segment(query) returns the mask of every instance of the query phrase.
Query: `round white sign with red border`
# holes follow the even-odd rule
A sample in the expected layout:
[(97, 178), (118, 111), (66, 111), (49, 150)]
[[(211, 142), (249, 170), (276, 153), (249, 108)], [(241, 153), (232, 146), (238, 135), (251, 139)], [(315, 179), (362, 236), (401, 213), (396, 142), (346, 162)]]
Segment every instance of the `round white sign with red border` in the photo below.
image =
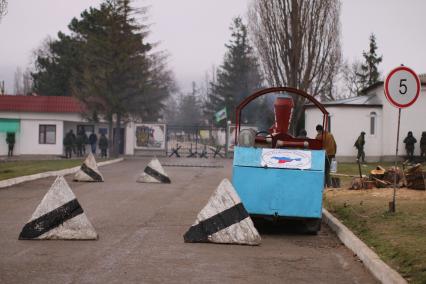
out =
[(411, 106), (416, 101), (419, 96), (421, 87), (420, 80), (416, 73), (411, 69), (405, 66), (401, 66), (392, 70), (388, 75), (385, 80), (385, 84), (384, 88), (386, 97), (390, 103), (394, 106), (398, 108), (405, 108)]

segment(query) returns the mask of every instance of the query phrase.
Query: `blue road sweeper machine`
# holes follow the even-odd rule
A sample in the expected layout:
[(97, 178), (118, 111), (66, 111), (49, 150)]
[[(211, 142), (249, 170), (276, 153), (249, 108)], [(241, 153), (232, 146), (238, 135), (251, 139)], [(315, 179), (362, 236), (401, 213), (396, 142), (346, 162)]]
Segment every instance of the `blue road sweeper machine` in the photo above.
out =
[[(261, 90), (245, 98), (236, 108), (236, 117), (233, 166), (233, 184), (249, 214), (253, 217), (258, 217), (266, 219), (282, 219), (301, 220), (308, 233), (316, 234), (320, 230), (322, 214), (322, 205), (325, 171), (325, 152), (323, 148), (323, 140), (324, 136), (315, 138), (297, 137), (289, 133), (294, 105), (293, 97), (300, 96), (306, 99), (310, 105), (319, 109), (318, 116), (322, 123), (323, 129), (327, 129), (328, 113), (322, 104), (313, 97), (305, 92), (294, 88), (284, 87), (275, 87)], [(262, 99), (267, 105), (268, 95), (273, 95), (269, 105), (273, 103), (274, 117), (270, 120), (274, 123), (270, 128), (253, 130), (242, 127), (242, 116), (244, 109), (257, 99)]]

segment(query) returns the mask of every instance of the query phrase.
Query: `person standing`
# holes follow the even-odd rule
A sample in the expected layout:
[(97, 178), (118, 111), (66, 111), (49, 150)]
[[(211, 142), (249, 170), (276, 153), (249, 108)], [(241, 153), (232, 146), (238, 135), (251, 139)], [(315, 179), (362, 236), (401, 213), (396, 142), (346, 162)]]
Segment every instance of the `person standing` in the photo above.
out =
[(412, 131), (409, 131), (406, 138), (404, 139), (403, 143), (405, 143), (406, 153), (407, 151), (407, 156), (408, 160), (413, 161), (415, 144), (417, 141), (413, 135)]
[(8, 157), (12, 157), (13, 156), (13, 152), (15, 141), (15, 133), (13, 132), (7, 132), (6, 137), (6, 142), (8, 145)]
[(87, 155), (86, 154), (86, 145), (89, 144), (88, 136), (87, 135), (85, 131), (83, 130), (82, 129), (83, 141), (83, 146), (82, 148), (83, 156)]
[(100, 138), (99, 141), (99, 147), (101, 150), (101, 158), (107, 157), (108, 141), (108, 140), (104, 133), (102, 133)]
[(96, 155), (96, 149), (97, 139), (98, 141), (97, 136), (94, 131), (90, 134), (89, 139), (89, 143), (91, 146), (91, 150), (94, 155)]
[(65, 136), (63, 140), (63, 144), (65, 148), (65, 152), (66, 156), (67, 159), (72, 157), (73, 147), (74, 143), (74, 139), (73, 137), (75, 136), (73, 132), (73, 130), (70, 130)]
[(78, 157), (82, 157), (83, 155), (84, 139), (83, 131), (79, 130), (81, 131), (77, 134), (76, 140), (77, 154)]
[(424, 158), (426, 158), (426, 132), (422, 132), (422, 136), (420, 142), (420, 148), (421, 152), (420, 156)]
[(323, 148), (324, 149), (326, 153), (325, 164), (325, 185), (330, 186), (331, 186), (330, 173), (330, 168), (331, 160), (336, 157), (335, 156), (337, 150), (337, 146), (334, 138), (332, 134), (326, 131), (324, 131), (322, 125), (317, 125), (316, 128), (317, 134), (316, 139), (318, 140), (322, 140)]
[(74, 133), (72, 129), (69, 131), (70, 135), (70, 139), (72, 142), (72, 152), (75, 154), (77, 154), (76, 149), (76, 135)]
[[(360, 135), (357, 139), (354, 145), (354, 147), (356, 147), (358, 152), (357, 156), (357, 160), (363, 162), (361, 163), (365, 163), (365, 154), (364, 150), (365, 140), (365, 134), (366, 134), (363, 130)], [(361, 157), (361, 161), (360, 159)]]

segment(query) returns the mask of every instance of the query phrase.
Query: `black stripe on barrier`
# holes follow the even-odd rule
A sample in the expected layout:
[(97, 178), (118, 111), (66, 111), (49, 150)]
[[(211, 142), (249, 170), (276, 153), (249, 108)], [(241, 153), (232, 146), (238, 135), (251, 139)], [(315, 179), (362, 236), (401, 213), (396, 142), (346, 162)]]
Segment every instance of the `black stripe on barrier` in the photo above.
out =
[(248, 217), (249, 215), (242, 203), (239, 203), (234, 206), (219, 213), (207, 219), (202, 221), (196, 225), (194, 225), (185, 233), (184, 238), (184, 242), (207, 242), (209, 236), (222, 230), (234, 224), (238, 223)]
[(144, 171), (145, 173), (151, 176), (157, 180), (163, 183), (171, 183), (171, 182), (170, 178), (164, 175), (159, 172), (148, 166), (144, 169)]
[(101, 176), (96, 172), (90, 168), (84, 163), (83, 163), (81, 167), (81, 170), (94, 180), (94, 181), (101, 182), (103, 181)]
[(34, 239), (51, 230), (59, 226), (68, 220), (83, 213), (84, 212), (76, 198), (65, 204), (31, 221), (25, 225), (20, 234), (19, 237), (20, 240), (30, 239)]

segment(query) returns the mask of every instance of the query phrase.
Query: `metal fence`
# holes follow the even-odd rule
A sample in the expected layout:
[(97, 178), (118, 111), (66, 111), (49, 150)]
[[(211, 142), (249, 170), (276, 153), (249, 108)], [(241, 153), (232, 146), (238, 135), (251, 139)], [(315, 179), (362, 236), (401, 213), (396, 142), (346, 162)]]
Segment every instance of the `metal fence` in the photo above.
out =
[(181, 126), (167, 125), (166, 142), (166, 150), (167, 156), (172, 157), (204, 158), (221, 158), (225, 157), (225, 148), (227, 135), (225, 128), (218, 128), (210, 126)]

